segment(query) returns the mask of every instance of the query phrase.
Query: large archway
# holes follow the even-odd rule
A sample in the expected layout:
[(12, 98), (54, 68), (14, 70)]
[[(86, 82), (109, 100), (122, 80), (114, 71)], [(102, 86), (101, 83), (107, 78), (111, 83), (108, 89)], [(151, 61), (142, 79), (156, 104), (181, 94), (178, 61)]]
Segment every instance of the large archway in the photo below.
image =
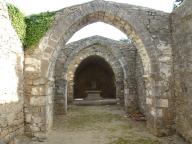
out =
[[(115, 79), (114, 74), (109, 64), (102, 58), (98, 56), (90, 56), (81, 62), (81, 63), (76, 70), (74, 78), (74, 99), (78, 98), (87, 99), (91, 99), (93, 100), (105, 98), (105, 99), (110, 98), (115, 98), (116, 96), (116, 92)], [(91, 93), (89, 95), (88, 91), (89, 92)], [(93, 94), (91, 94), (92, 91)]]
[[(26, 79), (26, 95), (30, 96), (26, 99), (27, 111), (26, 115), (31, 113), (35, 118), (38, 112), (43, 122), (39, 123), (34, 121), (27, 123), (28, 127), (33, 126), (43, 130), (40, 132), (45, 132), (52, 126), (52, 120), (53, 102), (52, 102), (54, 83), (54, 70), (57, 57), (61, 49), (76, 31), (89, 24), (98, 21), (102, 21), (118, 28), (130, 37), (131, 37), (141, 57), (144, 68), (144, 74), (146, 89), (146, 97), (148, 126), (154, 134), (159, 135), (170, 132), (173, 121), (172, 108), (173, 104), (171, 100), (172, 96), (171, 89), (169, 89), (171, 81), (171, 67), (172, 57), (170, 42), (170, 33), (168, 20), (169, 18), (167, 14), (149, 9), (144, 9), (139, 7), (98, 0), (88, 3), (68, 8), (58, 11), (52, 28), (42, 40), (37, 49), (30, 55), (26, 55), (25, 70), (25, 77), (30, 76), (30, 82)], [(125, 98), (127, 101), (126, 106), (127, 112), (134, 104), (132, 100), (135, 96), (130, 93), (131, 87), (127, 86)], [(32, 101), (41, 101), (41, 103), (35, 104)], [(153, 23), (159, 23), (157, 27), (154, 27)], [(37, 133), (31, 129), (34, 136)], [(167, 38), (164, 37), (166, 34)]]

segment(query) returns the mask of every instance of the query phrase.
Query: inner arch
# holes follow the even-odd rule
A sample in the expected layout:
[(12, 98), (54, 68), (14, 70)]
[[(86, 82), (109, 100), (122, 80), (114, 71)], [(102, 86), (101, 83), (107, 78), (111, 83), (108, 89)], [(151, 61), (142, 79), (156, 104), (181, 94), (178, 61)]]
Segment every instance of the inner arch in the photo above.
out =
[[(116, 96), (115, 79), (113, 71), (109, 64), (102, 58), (98, 56), (89, 56), (89, 57), (82, 61), (78, 67), (75, 73), (74, 82), (74, 98), (84, 98), (88, 97), (87, 92), (90, 91), (100, 91), (100, 97), (103, 98), (115, 98)], [(92, 97), (91, 99), (96, 99), (96, 97)]]

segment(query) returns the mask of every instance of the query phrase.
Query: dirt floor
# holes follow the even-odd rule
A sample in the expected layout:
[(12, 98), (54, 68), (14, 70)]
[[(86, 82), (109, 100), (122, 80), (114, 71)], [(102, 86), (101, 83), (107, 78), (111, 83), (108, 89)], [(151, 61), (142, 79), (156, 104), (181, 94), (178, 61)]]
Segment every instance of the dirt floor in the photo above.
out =
[(166, 137), (162, 138), (158, 138), (149, 133), (145, 126), (145, 122), (140, 122), (132, 120), (125, 115), (123, 109), (117, 106), (70, 106), (67, 115), (63, 116), (56, 116), (54, 120), (54, 124), (53, 129), (50, 133), (48, 139), (44, 142), (39, 142), (33, 141), (29, 142), (24, 144), (186, 144), (180, 137), (176, 136)]

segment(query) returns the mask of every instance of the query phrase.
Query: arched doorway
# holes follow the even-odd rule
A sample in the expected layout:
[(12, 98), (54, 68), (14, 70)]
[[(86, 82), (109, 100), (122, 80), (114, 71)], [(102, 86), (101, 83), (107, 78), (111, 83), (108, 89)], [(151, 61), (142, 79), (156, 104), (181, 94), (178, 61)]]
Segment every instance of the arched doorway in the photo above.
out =
[(116, 96), (116, 90), (114, 73), (113, 73), (112, 69), (108, 63), (102, 58), (98, 56), (90, 56), (81, 62), (75, 73), (74, 82), (74, 99), (79, 98), (97, 100), (95, 99), (110, 98), (115, 98)]

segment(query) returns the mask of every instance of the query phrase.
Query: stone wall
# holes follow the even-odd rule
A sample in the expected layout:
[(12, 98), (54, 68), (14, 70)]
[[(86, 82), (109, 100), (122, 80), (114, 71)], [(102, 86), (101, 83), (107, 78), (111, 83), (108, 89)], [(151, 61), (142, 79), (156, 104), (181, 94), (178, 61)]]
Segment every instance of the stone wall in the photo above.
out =
[(22, 46), (18, 37), (16, 33), (11, 24), (11, 22), (8, 15), (7, 8), (5, 2), (1, 0), (0, 3), (0, 140), (4, 141), (5, 143), (9, 143), (13, 142), (16, 135), (18, 135), (23, 134), (24, 130), (24, 123), (23, 102), (23, 62), (24, 56)]
[(139, 109), (141, 113), (146, 114), (146, 90), (145, 85), (146, 87), (145, 82), (144, 69), (142, 61), (140, 56), (137, 52), (136, 59), (136, 79), (137, 89), (138, 103)]
[(174, 68), (175, 84), (175, 96), (176, 102), (175, 106), (176, 110), (176, 131), (185, 138), (192, 143), (192, 10), (191, 12), (192, 5), (192, 1), (190, 0), (185, 0), (182, 5), (175, 10), (171, 15), (172, 15), (172, 20), (173, 50), (174, 61), (173, 64)]

